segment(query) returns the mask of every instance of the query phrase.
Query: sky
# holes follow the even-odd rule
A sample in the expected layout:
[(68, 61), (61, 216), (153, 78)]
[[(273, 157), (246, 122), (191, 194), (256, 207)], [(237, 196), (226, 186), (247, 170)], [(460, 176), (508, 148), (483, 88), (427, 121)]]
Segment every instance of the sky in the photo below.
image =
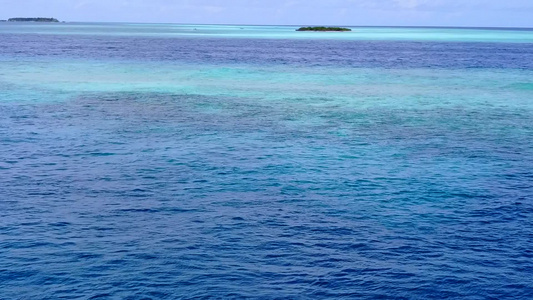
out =
[(0, 0), (0, 20), (12, 17), (54, 17), (64, 21), (101, 22), (189, 23), (200, 24), (254, 24), (277, 25), (327, 25), (394, 26), (451, 26), (496, 27), (533, 27), (533, 0)]

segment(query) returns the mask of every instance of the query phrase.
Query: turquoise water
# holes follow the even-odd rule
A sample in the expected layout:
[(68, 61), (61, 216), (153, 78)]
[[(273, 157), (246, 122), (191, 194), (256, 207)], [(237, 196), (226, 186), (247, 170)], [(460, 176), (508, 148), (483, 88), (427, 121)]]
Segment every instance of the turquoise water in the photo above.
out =
[(202, 25), (168, 24), (102, 23), (71, 23), (47, 24), (29, 23), (25, 24), (15, 23), (4, 23), (0, 28), (0, 33), (17, 34), (81, 35), (98, 36), (124, 36), (180, 38), (240, 38), (283, 39), (320, 39), (353, 40), (440, 41), (485, 42), (510, 42), (533, 43), (533, 34), (530, 29), (512, 28), (507, 29), (503, 28), (482, 29), (462, 28), (426, 28), (406, 27), (402, 28), (394, 27), (370, 27), (348, 26), (353, 32), (295, 32), (301, 26), (260, 26), (238, 25)]
[(533, 183), (533, 30), (406, 28), (356, 28), (350, 33), (296, 33), (295, 27), (146, 24), (0, 24), (0, 299), (74, 299), (279, 298), (310, 299), (325, 298), (398, 299), (531, 299), (533, 295)]

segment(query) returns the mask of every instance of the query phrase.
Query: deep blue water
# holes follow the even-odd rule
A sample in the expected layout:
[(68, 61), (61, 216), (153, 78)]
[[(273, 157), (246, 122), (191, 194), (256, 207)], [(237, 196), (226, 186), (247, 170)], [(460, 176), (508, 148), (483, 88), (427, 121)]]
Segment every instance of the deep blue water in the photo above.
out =
[(0, 31), (0, 299), (243, 299), (533, 299), (533, 43), (316, 39), (199, 37), (159, 37), (155, 35), (112, 35), (117, 25), (105, 25), (109, 34), (81, 34), (76, 27), (68, 34), (22, 28), (20, 33)]
[[(6, 34), (2, 36), (3, 46), (0, 50), (0, 57), (65, 58), (87, 59), (92, 60), (105, 59), (166, 62), (183, 62), (191, 64), (243, 64), (256, 66), (271, 65), (287, 65), (297, 68), (322, 66), (356, 68), (364, 67), (381, 68), (490, 68), (533, 69), (533, 43), (520, 44), (504, 43), (497, 44), (484, 42), (470, 43), (403, 41), (364, 41), (318, 40), (253, 39), (187, 38), (173, 39), (156, 37), (64, 36)], [(17, 45), (15, 49), (10, 45)]]

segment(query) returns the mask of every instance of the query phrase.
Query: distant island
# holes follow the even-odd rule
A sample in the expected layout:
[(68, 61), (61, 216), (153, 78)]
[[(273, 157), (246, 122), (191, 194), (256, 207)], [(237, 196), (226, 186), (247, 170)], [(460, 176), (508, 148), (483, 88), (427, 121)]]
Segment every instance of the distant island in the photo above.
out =
[(350, 31), (352, 30), (348, 28), (336, 27), (325, 27), (321, 26), (319, 27), (302, 27), (296, 30), (297, 31)]
[(53, 18), (44, 18), (41, 17), (37, 18), (11, 18), (7, 20), (10, 22), (59, 22), (57, 19)]

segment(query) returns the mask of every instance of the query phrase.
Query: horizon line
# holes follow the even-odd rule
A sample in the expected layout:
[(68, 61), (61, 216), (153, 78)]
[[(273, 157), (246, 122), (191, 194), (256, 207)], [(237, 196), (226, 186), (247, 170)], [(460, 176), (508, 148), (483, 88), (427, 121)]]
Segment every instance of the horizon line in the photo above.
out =
[[(232, 23), (191, 23), (169, 22), (147, 22), (125, 21), (68, 21), (60, 20), (60, 23), (104, 23), (127, 24), (164, 24), (187, 25), (208, 25), (231, 26), (285, 26), (289, 27), (306, 26), (334, 26), (355, 27), (378, 28), (433, 28), (466, 29), (520, 29), (533, 30), (533, 27), (499, 26), (466, 26), (444, 25), (353, 25), (331, 24), (308, 24), (310, 23), (302, 24), (254, 24)], [(27, 18), (38, 18), (36, 17), (24, 17)], [(5, 21), (11, 18), (0, 20), (4, 21)], [(15, 23), (25, 23), (23, 22), (12, 22)]]

